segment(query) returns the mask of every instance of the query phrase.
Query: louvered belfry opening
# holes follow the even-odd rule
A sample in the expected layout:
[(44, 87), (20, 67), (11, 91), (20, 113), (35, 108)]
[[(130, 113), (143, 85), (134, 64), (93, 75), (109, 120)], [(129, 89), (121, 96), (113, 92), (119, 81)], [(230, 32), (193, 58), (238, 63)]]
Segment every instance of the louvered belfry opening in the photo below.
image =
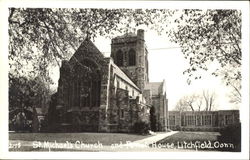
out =
[(132, 49), (130, 49), (129, 53), (128, 51), (129, 62), (129, 66), (135, 66), (136, 64), (136, 52)]
[(118, 50), (116, 54), (116, 62), (117, 66), (123, 66), (123, 60), (124, 62), (123, 57), (123, 52), (120, 50)]

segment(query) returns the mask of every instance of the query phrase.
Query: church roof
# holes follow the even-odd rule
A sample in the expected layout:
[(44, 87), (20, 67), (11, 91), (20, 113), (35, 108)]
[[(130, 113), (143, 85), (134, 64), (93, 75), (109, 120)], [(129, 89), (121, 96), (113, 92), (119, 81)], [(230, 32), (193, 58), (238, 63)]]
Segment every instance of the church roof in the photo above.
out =
[(91, 40), (86, 38), (80, 45), (76, 51), (70, 59), (69, 61), (78, 61), (83, 54), (85, 54), (86, 55), (91, 53), (92, 55), (94, 54), (99, 57), (102, 58), (104, 58), (104, 56), (95, 45)]
[(116, 74), (122, 79), (131, 85), (135, 88), (139, 90), (140, 90), (136, 84), (121, 70), (115, 63), (112, 63), (113, 67), (113, 72)]
[(163, 91), (164, 81), (162, 82), (150, 82), (145, 85), (145, 90), (149, 89), (150, 91), (151, 89), (152, 95), (158, 95), (162, 93)]

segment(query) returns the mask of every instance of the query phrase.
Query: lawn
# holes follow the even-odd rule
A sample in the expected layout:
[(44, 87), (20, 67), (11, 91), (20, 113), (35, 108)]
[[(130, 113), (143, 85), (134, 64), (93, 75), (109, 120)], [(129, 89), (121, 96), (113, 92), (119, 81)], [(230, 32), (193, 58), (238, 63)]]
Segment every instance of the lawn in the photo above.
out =
[(164, 139), (158, 142), (160, 143), (165, 142), (165, 141), (175, 143), (183, 141), (206, 141), (210, 140), (211, 141), (215, 141), (217, 140), (217, 136), (219, 136), (219, 133), (217, 132), (178, 132), (178, 133)]
[[(98, 142), (105, 146), (111, 146), (114, 144), (124, 144), (128, 141), (134, 141), (143, 139), (152, 136), (150, 135), (141, 135), (122, 133), (9, 133), (9, 140), (13, 143), (19, 142), (22, 143), (22, 147), (17, 149), (11, 147), (10, 151), (48, 151), (48, 149), (38, 148), (32, 148), (32, 141), (39, 141), (43, 142), (44, 141), (62, 143), (66, 143), (66, 141), (73, 143), (77, 141), (81, 141), (81, 143), (91, 144), (98, 143)], [(180, 151), (188, 150), (193, 151), (197, 150), (198, 151), (234, 151), (233, 144), (223, 142), (219, 138), (220, 134), (217, 132), (181, 132), (176, 133), (157, 142), (150, 145), (152, 149), (156, 148), (160, 148), (162, 149), (167, 148), (171, 150), (176, 149)], [(73, 151), (75, 150), (62, 149), (62, 151)], [(53, 151), (60, 151), (60, 149), (57, 149)], [(92, 149), (87, 151), (93, 151)]]
[(234, 144), (228, 143), (223, 142), (218, 139), (220, 135), (218, 132), (179, 132), (175, 134), (159, 141), (156, 144), (164, 146), (174, 146), (174, 148), (179, 149), (188, 149), (202, 151), (227, 151), (233, 151), (235, 147)]
[(59, 143), (65, 143), (66, 141), (74, 143), (74, 142), (79, 141), (83, 142), (84, 143), (89, 143), (89, 144), (93, 143), (97, 143), (97, 141), (98, 141), (104, 145), (110, 145), (116, 143), (126, 143), (126, 141), (134, 141), (146, 138), (150, 136), (151, 135), (138, 135), (134, 134), (118, 133), (9, 133), (9, 140), (31, 141), (46, 141), (53, 142), (55, 141)]

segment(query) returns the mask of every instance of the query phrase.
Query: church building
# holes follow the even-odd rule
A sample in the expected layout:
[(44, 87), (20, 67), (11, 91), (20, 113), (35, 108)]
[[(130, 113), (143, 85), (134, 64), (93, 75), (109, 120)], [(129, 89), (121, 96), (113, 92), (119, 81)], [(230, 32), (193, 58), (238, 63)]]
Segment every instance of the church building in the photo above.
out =
[(94, 132), (132, 132), (133, 127), (136, 122), (143, 122), (151, 124), (150, 117), (152, 117), (150, 110), (154, 110), (155, 122), (155, 131), (165, 131), (167, 128), (168, 106), (165, 87), (165, 81), (159, 82), (149, 82), (149, 77), (148, 68), (150, 67), (148, 59), (148, 51), (145, 44), (144, 35), (144, 30), (138, 30), (136, 34), (129, 33), (112, 39), (111, 46), (111, 57), (105, 57), (89, 39), (85, 39), (69, 61), (63, 60), (60, 70), (60, 76), (57, 93), (53, 95), (49, 111), (49, 123), (54, 127), (65, 132), (83, 132), (87, 131)]

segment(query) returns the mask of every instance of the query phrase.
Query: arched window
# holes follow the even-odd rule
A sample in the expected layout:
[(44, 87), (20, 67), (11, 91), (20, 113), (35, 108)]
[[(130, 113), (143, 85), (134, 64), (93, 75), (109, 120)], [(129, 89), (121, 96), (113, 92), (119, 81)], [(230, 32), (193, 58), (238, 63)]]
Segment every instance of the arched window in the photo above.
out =
[(101, 76), (100, 72), (98, 68), (95, 64), (88, 60), (86, 60), (80, 65), (75, 66), (75, 74), (73, 82), (69, 82), (73, 84), (72, 91), (73, 89), (73, 91), (72, 95), (68, 95), (73, 97), (73, 103), (72, 105), (76, 107), (98, 107), (100, 104), (100, 100), (101, 80)]
[(99, 106), (100, 104), (100, 99), (101, 83), (101, 78), (99, 72), (95, 72), (97, 73), (92, 73), (91, 78), (92, 79), (91, 82), (91, 87), (90, 91), (91, 93), (91, 97), (89, 98), (91, 98), (90, 102), (91, 100), (91, 106)]
[(74, 81), (72, 81), (72, 90), (71, 93), (73, 94), (68, 96), (72, 96), (72, 100), (73, 104), (72, 102), (73, 107), (77, 107), (78, 106), (79, 108), (80, 104), (80, 85), (81, 85), (79, 80), (80, 76), (81, 67), (79, 65), (75, 66), (74, 71), (75, 69)]
[(128, 55), (129, 59), (129, 66), (133, 66), (136, 65), (136, 54), (134, 50), (132, 49), (131, 49), (128, 54), (129, 56)]
[(116, 62), (117, 66), (123, 66), (123, 53), (120, 49), (118, 52), (117, 50), (116, 57)]

